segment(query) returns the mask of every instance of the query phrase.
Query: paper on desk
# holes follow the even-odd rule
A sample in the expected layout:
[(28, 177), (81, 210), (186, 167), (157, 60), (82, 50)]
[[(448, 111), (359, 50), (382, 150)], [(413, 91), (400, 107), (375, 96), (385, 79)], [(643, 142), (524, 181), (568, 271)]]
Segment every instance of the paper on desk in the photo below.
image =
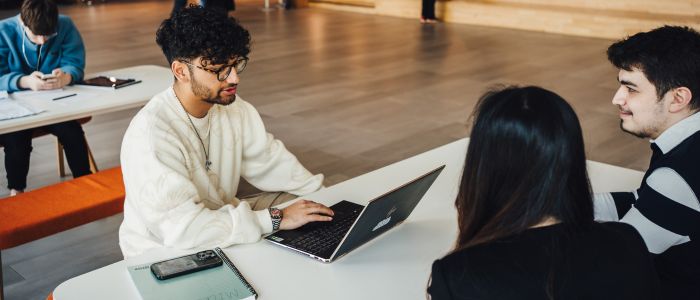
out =
[(45, 103), (53, 103), (50, 105), (59, 105), (64, 106), (69, 105), (76, 101), (89, 100), (95, 99), (99, 93), (91, 92), (56, 89), (57, 90), (37, 91), (26, 91), (16, 92), (11, 95), (11, 98), (28, 102), (41, 106), (45, 105)]
[(32, 100), (51, 101), (55, 98), (72, 94), (76, 93), (74, 92), (66, 91), (62, 89), (57, 89), (53, 90), (31, 91), (32, 90), (24, 91), (20, 91), (12, 93), (12, 98), (18, 100)]
[(43, 111), (36, 109), (30, 105), (21, 101), (9, 99), (4, 99), (0, 101), (0, 120), (5, 120), (19, 118), (38, 114)]

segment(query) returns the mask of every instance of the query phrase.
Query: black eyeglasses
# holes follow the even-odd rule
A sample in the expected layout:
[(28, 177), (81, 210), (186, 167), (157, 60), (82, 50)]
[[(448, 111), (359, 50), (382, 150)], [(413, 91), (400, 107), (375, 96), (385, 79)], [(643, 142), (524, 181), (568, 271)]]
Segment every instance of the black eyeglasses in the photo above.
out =
[(248, 59), (246, 56), (241, 58), (237, 58), (233, 64), (223, 66), (217, 70), (211, 70), (191, 63), (186, 61), (180, 61), (186, 64), (208, 72), (216, 75), (218, 81), (224, 81), (230, 76), (231, 70), (235, 68), (237, 74), (241, 74), (245, 69), (247, 65)]

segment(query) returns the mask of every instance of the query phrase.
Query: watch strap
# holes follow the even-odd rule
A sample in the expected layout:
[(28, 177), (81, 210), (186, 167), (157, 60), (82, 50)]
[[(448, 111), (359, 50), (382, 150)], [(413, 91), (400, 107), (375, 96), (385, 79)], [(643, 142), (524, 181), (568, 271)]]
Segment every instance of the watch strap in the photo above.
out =
[(278, 230), (281, 224), (282, 217), (282, 212), (280, 209), (274, 208), (269, 208), (269, 212), (271, 217), (272, 225), (272, 230), (274, 231)]

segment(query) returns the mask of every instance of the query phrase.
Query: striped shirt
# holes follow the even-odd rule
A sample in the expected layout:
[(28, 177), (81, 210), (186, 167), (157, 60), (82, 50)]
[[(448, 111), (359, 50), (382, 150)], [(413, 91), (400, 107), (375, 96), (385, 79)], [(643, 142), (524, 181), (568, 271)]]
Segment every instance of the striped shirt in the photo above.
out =
[(697, 196), (700, 192), (700, 114), (694, 114), (669, 128), (656, 139), (651, 141), (652, 155), (649, 168), (645, 174), (641, 186), (635, 191), (627, 192), (595, 194), (595, 211), (596, 221), (620, 221), (634, 226), (642, 236), (649, 251), (653, 254), (655, 265), (662, 284), (663, 294), (671, 299), (700, 299), (700, 203)]

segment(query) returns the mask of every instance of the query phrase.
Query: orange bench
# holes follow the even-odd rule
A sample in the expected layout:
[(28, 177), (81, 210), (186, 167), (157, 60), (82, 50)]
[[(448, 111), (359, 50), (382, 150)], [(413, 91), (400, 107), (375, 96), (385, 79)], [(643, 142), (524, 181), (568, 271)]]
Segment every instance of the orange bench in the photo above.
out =
[[(12, 197), (0, 199), (0, 251), (48, 236), (122, 212), (125, 193), (120, 167), (111, 169), (31, 191)], [(0, 271), (0, 300), (3, 298), (1, 270)]]

